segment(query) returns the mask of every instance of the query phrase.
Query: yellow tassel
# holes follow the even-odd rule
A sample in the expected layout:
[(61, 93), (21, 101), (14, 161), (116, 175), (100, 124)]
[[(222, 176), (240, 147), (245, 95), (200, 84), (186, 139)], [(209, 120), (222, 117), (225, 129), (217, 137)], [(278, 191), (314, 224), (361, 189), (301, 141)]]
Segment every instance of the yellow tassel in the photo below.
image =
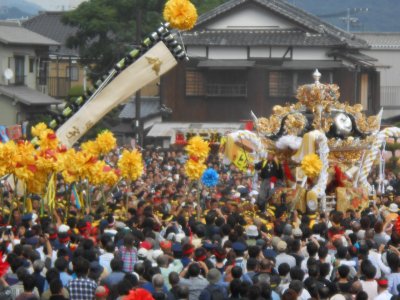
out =
[(27, 198), (25, 204), (26, 208), (25, 208), (27, 213), (33, 212), (32, 211), (32, 202), (31, 198)]
[(45, 204), (46, 202), (50, 210), (54, 210), (55, 206), (56, 186), (55, 188), (56, 182), (55, 183), (56, 176), (55, 178), (55, 173), (53, 173), (50, 178), (46, 193), (44, 198)]

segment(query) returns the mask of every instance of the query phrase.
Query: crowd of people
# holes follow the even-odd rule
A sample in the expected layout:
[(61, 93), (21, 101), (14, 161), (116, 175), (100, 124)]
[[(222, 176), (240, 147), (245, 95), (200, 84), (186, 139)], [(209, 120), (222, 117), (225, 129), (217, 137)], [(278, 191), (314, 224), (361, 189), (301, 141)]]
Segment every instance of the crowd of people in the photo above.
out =
[[(398, 300), (400, 287), (400, 235), (397, 225), (400, 197), (396, 195), (399, 178), (391, 174), (392, 194), (379, 197), (365, 211), (319, 212), (313, 216), (289, 211), (286, 203), (273, 207), (267, 204), (259, 206), (259, 186), (262, 178), (255, 183), (251, 174), (244, 174), (231, 165), (223, 165), (217, 155), (210, 155), (207, 164), (219, 173), (219, 183), (214, 189), (191, 184), (185, 176), (183, 165), (186, 159), (184, 151), (143, 150), (146, 171), (140, 180), (132, 183), (122, 181), (108, 193), (106, 201), (101, 201), (100, 193), (93, 192), (93, 200), (89, 206), (78, 208), (72, 200), (66, 205), (60, 200), (54, 211), (42, 211), (40, 197), (32, 197), (32, 207), (30, 213), (24, 213), (23, 201), (18, 207), (12, 207), (13, 192), (2, 184), (3, 201), (0, 251), (4, 260), (0, 263), (0, 300), (67, 299), (75, 300), (136, 299), (183, 299), (194, 300), (243, 299), (302, 300), (315, 299)], [(117, 161), (119, 152), (115, 152), (106, 159), (111, 166)], [(59, 177), (58, 184), (58, 196), (63, 197), (65, 185)]]

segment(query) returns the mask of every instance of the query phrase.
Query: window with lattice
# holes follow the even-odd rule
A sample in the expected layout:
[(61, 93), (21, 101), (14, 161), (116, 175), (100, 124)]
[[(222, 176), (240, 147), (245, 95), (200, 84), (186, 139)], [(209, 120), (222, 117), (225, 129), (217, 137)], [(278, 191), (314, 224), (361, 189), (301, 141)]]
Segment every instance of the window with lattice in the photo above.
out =
[(200, 96), (205, 95), (205, 79), (203, 73), (198, 71), (192, 70), (187, 70), (186, 73), (186, 95), (189, 96)]
[(271, 71), (273, 72), (269, 72), (268, 82), (269, 92), (269, 96), (274, 97), (283, 97), (292, 96), (293, 94), (293, 78), (291, 73), (287, 72)]

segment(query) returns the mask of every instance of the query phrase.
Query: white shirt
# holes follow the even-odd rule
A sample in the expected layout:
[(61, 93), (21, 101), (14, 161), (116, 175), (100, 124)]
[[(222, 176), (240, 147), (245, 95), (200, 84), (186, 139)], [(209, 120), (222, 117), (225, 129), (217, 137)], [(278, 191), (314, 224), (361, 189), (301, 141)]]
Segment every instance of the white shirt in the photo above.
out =
[(368, 294), (368, 300), (372, 300), (376, 298), (378, 295), (378, 290), (377, 292), (378, 287), (377, 283), (375, 280), (371, 281), (367, 281), (361, 280), (362, 290)]
[(296, 265), (296, 259), (292, 256), (285, 253), (281, 253), (277, 255), (275, 259), (276, 259), (276, 269), (278, 269), (279, 265), (283, 263), (287, 263), (290, 267), (291, 268), (295, 267)]
[(381, 292), (378, 296), (373, 299), (375, 300), (390, 300), (393, 295), (389, 293), (390, 292), (386, 289), (385, 291)]
[(108, 274), (110, 274), (112, 271), (110, 265), (111, 260), (114, 258), (114, 255), (115, 254), (106, 252), (106, 253), (103, 254), (99, 256), (99, 264), (106, 269)]
[(383, 271), (385, 277), (391, 273), (391, 269), (383, 263), (382, 259), (382, 255), (376, 251), (370, 250), (368, 256), (368, 258), (377, 270), (375, 277), (377, 279), (381, 277)]

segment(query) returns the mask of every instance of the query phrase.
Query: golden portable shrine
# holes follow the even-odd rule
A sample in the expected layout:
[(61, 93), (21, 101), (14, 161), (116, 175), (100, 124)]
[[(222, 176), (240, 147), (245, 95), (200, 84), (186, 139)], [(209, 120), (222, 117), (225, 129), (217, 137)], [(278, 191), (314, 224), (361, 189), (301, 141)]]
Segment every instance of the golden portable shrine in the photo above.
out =
[[(351, 105), (339, 101), (340, 96), (339, 87), (334, 84), (324, 84), (320, 82), (321, 74), (316, 70), (313, 75), (315, 83), (300, 86), (297, 91), (297, 103), (273, 107), (272, 115), (267, 118), (263, 117), (258, 118), (252, 113), (256, 132), (238, 131), (228, 135), (221, 150), (227, 162), (232, 162), (243, 170), (272, 156), (275, 162), (279, 163), (283, 176), (281, 184), (271, 183), (272, 192), (267, 200), (271, 204), (279, 204), (283, 195), (288, 206), (291, 210), (297, 209), (303, 212), (325, 211), (335, 209), (342, 211), (349, 209), (359, 210), (368, 206), (369, 200), (383, 190), (376, 191), (368, 182), (368, 176), (376, 159), (381, 153), (384, 142), (387, 137), (399, 137), (400, 128), (392, 127), (380, 131), (382, 111), (376, 116), (365, 116), (362, 104)], [(384, 168), (380, 167), (380, 177), (383, 181)]]

